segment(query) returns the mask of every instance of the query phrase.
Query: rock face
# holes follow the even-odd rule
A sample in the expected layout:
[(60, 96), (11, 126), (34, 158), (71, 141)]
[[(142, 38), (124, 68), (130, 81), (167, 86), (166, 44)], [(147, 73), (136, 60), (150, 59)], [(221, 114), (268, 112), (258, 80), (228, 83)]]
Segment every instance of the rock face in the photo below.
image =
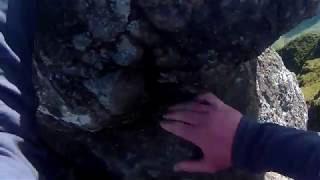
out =
[(308, 113), (307, 106), (304, 99), (303, 94), (300, 88), (299, 88), (297, 79), (295, 74), (286, 69), (280, 56), (272, 50), (268, 48), (268, 50), (258, 57), (257, 84), (257, 89), (259, 102), (259, 121), (263, 123), (269, 122), (279, 124), (283, 126), (294, 127), (300, 129), (306, 129), (306, 126), (308, 118)]
[(308, 59), (309, 60), (315, 59), (320, 57), (320, 35), (316, 33), (305, 33), (290, 42), (277, 52), (281, 55), (281, 56), (287, 68), (291, 71), (296, 73), (297, 74), (303, 74), (303, 67)]
[[(268, 49), (258, 60), (271, 59), (267, 64), (260, 62), (257, 68), (257, 56), (284, 32), (304, 18), (311, 16), (317, 10), (319, 1), (291, 0), (276, 1), (272, 0), (260, 1), (210, 0), (152, 0), (148, 1), (112, 0), (41, 0), (40, 24), (35, 55), (35, 77), (40, 102), (38, 118), (43, 130), (43, 137), (54, 150), (80, 164), (94, 161), (100, 169), (119, 179), (129, 180), (158, 179), (222, 179), (263, 179), (263, 175), (254, 175), (232, 170), (213, 175), (174, 174), (171, 168), (176, 161), (201, 156), (199, 150), (190, 144), (161, 130), (158, 125), (161, 118), (161, 114), (169, 105), (190, 99), (203, 90), (214, 92), (227, 103), (238, 109), (243, 113), (257, 118), (276, 117), (278, 122), (282, 118), (296, 115), (292, 111), (301, 110), (298, 114), (304, 117), (304, 103), (293, 97), (294, 93), (301, 97), (292, 78), (285, 79), (280, 73), (287, 73), (281, 63), (272, 62), (280, 59)], [(287, 81), (288, 86), (275, 85), (276, 89), (272, 91), (265, 89), (274, 81), (262, 77), (274, 77), (276, 82)], [(304, 127), (304, 123), (292, 118), (297, 127)], [(300, 103), (296, 109), (292, 106), (285, 107), (286, 103)], [(281, 107), (281, 110), (273, 111), (271, 107)], [(257, 70), (266, 75), (257, 77)], [(289, 97), (283, 93), (292, 92)], [(274, 68), (269, 72), (269, 65)]]

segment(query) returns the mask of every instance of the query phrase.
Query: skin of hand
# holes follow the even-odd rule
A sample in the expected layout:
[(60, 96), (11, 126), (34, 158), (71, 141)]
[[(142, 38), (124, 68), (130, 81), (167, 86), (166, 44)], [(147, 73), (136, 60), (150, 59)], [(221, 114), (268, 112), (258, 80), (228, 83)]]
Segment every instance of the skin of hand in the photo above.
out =
[(198, 160), (189, 160), (182, 162), (176, 164), (174, 168), (175, 171), (206, 173), (212, 173), (232, 167), (232, 148), (235, 135), (241, 119), (243, 115), (238, 111), (227, 105), (214, 95), (210, 93), (206, 93), (199, 96), (190, 102), (179, 104), (169, 108), (169, 112), (163, 116), (165, 120), (160, 124), (162, 128), (171, 133), (193, 143), (201, 149), (203, 153), (203, 158)]

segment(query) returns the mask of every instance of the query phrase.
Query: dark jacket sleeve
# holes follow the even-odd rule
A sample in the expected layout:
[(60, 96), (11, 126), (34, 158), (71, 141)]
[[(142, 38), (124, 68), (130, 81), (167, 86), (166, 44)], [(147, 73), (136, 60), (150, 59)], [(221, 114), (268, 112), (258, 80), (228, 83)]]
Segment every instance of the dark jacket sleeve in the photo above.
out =
[(260, 172), (273, 171), (296, 179), (313, 180), (320, 179), (320, 138), (318, 133), (314, 132), (308, 132), (291, 128), (287, 128), (272, 124), (259, 124), (245, 117), (241, 121), (235, 137), (233, 148), (233, 163), (235, 167), (256, 173)]
[(32, 81), (32, 57), (35, 8), (35, 0), (9, 0), (8, 8), (2, 1), (0, 4), (0, 84), (0, 180), (12, 180), (17, 179), (34, 180), (40, 178), (39, 167), (45, 167), (44, 161), (47, 156), (47, 152), (43, 147), (38, 137), (37, 129), (35, 121), (35, 113), (37, 106), (37, 102), (34, 91)]

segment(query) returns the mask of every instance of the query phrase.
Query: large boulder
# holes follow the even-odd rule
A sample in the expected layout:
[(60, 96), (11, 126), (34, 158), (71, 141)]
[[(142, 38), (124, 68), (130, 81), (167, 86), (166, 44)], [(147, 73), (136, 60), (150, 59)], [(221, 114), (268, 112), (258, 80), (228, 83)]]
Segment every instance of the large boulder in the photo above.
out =
[[(168, 179), (172, 178), (177, 179), (210, 179), (214, 178), (223, 180), (232, 179), (263, 179), (262, 175), (250, 175), (242, 172), (234, 171), (229, 171), (212, 176), (206, 175), (197, 175), (177, 174), (173, 173), (171, 169), (174, 163), (180, 160), (199, 156), (199, 152), (197, 148), (161, 130), (157, 124), (159, 118), (157, 116), (156, 111), (151, 111), (139, 122), (109, 129), (104, 129), (97, 133), (84, 133), (67, 124), (63, 123), (51, 115), (45, 114), (40, 110), (45, 105), (41, 105), (39, 109), (39, 121), (43, 129), (43, 134), (48, 143), (52, 147), (58, 152), (70, 158), (74, 158), (78, 162), (86, 162), (88, 157), (95, 159), (99, 159), (104, 162), (105, 170), (123, 179)], [(228, 76), (224, 73), (228, 73), (228, 67), (223, 66), (213, 67), (207, 67), (203, 70), (201, 79), (208, 89), (212, 89), (227, 102), (238, 108), (244, 113), (257, 119), (262, 123), (271, 122), (286, 126), (304, 129), (306, 128), (307, 112), (306, 107), (301, 90), (299, 89), (295, 75), (286, 69), (279, 55), (268, 48), (262, 55), (255, 59), (240, 64), (239, 67), (233, 69), (233, 74)], [(264, 179), (286, 179), (285, 177), (272, 173), (268, 173)], [(44, 92), (50, 94), (51, 89), (46, 86), (39, 93)], [(46, 79), (41, 79), (41, 82), (45, 84), (51, 82)], [(65, 138), (59, 139), (60, 135)]]
[[(199, 157), (201, 153), (195, 146), (161, 130), (158, 124), (161, 119), (161, 114), (169, 105), (190, 99), (203, 90), (214, 92), (227, 103), (238, 109), (243, 113), (256, 118), (263, 117), (287, 117), (283, 111), (301, 110), (299, 114), (302, 118), (304, 102), (299, 99), (292, 101), (294, 90), (290, 90), (292, 96), (286, 98), (283, 89), (295, 89), (293, 79), (286, 79), (292, 86), (278, 86), (273, 92), (263, 89), (270, 80), (265, 81), (259, 76), (258, 81), (261, 92), (266, 92), (268, 96), (257, 93), (257, 57), (284, 32), (303, 19), (314, 14), (318, 8), (319, 0), (308, 1), (302, 0), (263, 1), (211, 0), (153, 0), (149, 1), (111, 0), (45, 0), (40, 2), (41, 7), (39, 29), (35, 53), (35, 77), (40, 103), (38, 114), (38, 120), (42, 127), (43, 137), (55, 151), (77, 163), (84, 164), (94, 161), (100, 169), (112, 175), (116, 179), (132, 180), (153, 179), (263, 179), (263, 175), (255, 175), (235, 170), (230, 170), (213, 175), (177, 174), (172, 172), (172, 165), (180, 160)], [(266, 59), (278, 60), (270, 49), (260, 59)], [(267, 72), (268, 64), (259, 69), (266, 74), (285, 70), (282, 68)], [(289, 103), (300, 103), (296, 109), (282, 105)], [(282, 110), (270, 111), (269, 107), (278, 107)], [(294, 121), (300, 127), (304, 127), (303, 122)], [(261, 104), (269, 104), (266, 109), (261, 108)], [(275, 78), (280, 82), (282, 77), (278, 74)]]
[(291, 71), (296, 73), (297, 74), (303, 73), (303, 67), (306, 61), (320, 57), (320, 35), (317, 31), (313, 33), (309, 33), (303, 34), (290, 42), (281, 49), (279, 50), (278, 51), (282, 58), (287, 68)]

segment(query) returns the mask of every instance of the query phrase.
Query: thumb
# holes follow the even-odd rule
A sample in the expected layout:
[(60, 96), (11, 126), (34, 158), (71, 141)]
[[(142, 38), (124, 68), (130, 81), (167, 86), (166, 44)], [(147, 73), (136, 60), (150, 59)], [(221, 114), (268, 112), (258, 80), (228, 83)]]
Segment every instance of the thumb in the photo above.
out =
[(215, 172), (215, 168), (214, 167), (203, 160), (198, 160), (194, 161), (187, 161), (181, 162), (175, 165), (174, 170), (175, 171), (177, 172), (180, 171), (195, 173), (197, 172), (202, 173), (213, 173)]

